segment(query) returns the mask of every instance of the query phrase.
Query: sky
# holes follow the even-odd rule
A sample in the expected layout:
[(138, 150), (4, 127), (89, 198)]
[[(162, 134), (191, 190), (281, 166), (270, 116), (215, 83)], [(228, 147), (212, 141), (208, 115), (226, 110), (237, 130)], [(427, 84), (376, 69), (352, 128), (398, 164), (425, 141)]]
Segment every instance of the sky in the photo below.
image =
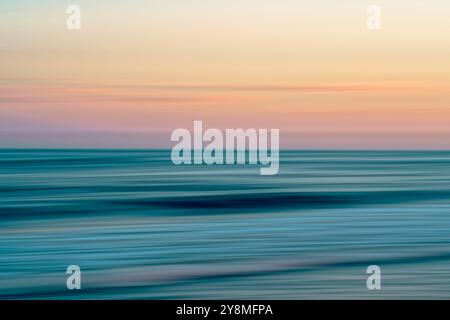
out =
[[(0, 148), (85, 148), (171, 148), (170, 133), (177, 128), (193, 128), (193, 120), (202, 120), (205, 128), (279, 128), (282, 148), (305, 149), (450, 149), (450, 2), (446, 0), (341, 0), (226, 0), (141, 0), (55, 1), (1, 0), (0, 5)], [(382, 30), (368, 30), (366, 8), (375, 2), (382, 10)], [(81, 8), (81, 30), (67, 30), (67, 7), (73, 3)]]

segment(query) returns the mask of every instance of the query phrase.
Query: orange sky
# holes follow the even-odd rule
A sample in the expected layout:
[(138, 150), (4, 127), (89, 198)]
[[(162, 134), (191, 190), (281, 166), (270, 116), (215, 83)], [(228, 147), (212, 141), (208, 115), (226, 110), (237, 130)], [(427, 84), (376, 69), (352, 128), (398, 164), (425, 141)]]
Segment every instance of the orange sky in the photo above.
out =
[(67, 31), (65, 5), (45, 1), (38, 3), (20, 0), (0, 3), (0, 147), (29, 146), (74, 147), (128, 147), (127, 143), (116, 137), (127, 134), (130, 147), (170, 147), (170, 131), (180, 127), (191, 128), (193, 120), (202, 120), (205, 126), (223, 128), (280, 128), (281, 145), (286, 148), (404, 148), (448, 149), (450, 145), (450, 26), (448, 1), (376, 1), (382, 9), (382, 31), (369, 31), (366, 26), (366, 8), (370, 3), (354, 0), (340, 2), (328, 0), (308, 1), (245, 0), (212, 1), (115, 1), (101, 2), (77, 1), (82, 10), (82, 30)]

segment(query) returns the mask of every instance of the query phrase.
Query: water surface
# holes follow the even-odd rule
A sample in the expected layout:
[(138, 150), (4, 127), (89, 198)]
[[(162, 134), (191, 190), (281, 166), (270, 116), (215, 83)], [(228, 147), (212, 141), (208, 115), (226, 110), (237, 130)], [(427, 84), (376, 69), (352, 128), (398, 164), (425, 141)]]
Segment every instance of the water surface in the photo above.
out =
[[(136, 151), (126, 150), (2, 150), (0, 157), (0, 298), (92, 299), (357, 299), (450, 298), (450, 152), (312, 151), (286, 151), (281, 153), (280, 173), (275, 176), (259, 176), (259, 166), (176, 166), (171, 163), (169, 150)], [(382, 291), (369, 291), (366, 287), (366, 268), (374, 263), (382, 268)], [(75, 264), (82, 269), (82, 291), (66, 290), (66, 267)]]

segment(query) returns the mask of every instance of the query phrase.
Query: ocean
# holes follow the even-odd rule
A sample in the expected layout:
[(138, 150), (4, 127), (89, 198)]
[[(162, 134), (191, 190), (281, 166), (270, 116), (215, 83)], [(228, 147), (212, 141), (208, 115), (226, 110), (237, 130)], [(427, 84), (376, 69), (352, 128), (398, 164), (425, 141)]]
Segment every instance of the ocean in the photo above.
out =
[[(5, 299), (450, 299), (450, 151), (281, 151), (278, 176), (259, 176), (259, 166), (241, 165), (172, 165), (169, 150), (0, 150), (0, 298)], [(81, 290), (68, 290), (66, 286), (68, 265), (78, 265), (81, 270)], [(368, 290), (366, 269), (370, 264), (381, 267), (381, 290)]]

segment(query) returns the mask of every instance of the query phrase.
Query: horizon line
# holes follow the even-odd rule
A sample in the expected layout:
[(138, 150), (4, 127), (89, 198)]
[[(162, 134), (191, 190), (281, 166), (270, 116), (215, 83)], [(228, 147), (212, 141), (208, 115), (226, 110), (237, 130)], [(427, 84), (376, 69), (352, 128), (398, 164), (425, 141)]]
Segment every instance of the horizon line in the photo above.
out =
[[(7, 151), (171, 151), (173, 148), (131, 148), (117, 147), (113, 148), (107, 147), (86, 147), (82, 148), (66, 147), (42, 147), (38, 148), (24, 147), (12, 147), (4, 148), (0, 147), (0, 152)], [(338, 152), (450, 152), (450, 148), (448, 149), (398, 149), (377, 148), (365, 149), (353, 148), (355, 149), (347, 148), (319, 148), (315, 149), (307, 148), (303, 149), (295, 148), (280, 148), (279, 151), (293, 151), (316, 152), (320, 151), (331, 152), (335, 151)], [(220, 151), (227, 151), (225, 148)], [(250, 150), (246, 149), (244, 150), (247, 152)], [(195, 151), (193, 148), (191, 152)], [(237, 150), (240, 151), (245, 151), (243, 150)]]

